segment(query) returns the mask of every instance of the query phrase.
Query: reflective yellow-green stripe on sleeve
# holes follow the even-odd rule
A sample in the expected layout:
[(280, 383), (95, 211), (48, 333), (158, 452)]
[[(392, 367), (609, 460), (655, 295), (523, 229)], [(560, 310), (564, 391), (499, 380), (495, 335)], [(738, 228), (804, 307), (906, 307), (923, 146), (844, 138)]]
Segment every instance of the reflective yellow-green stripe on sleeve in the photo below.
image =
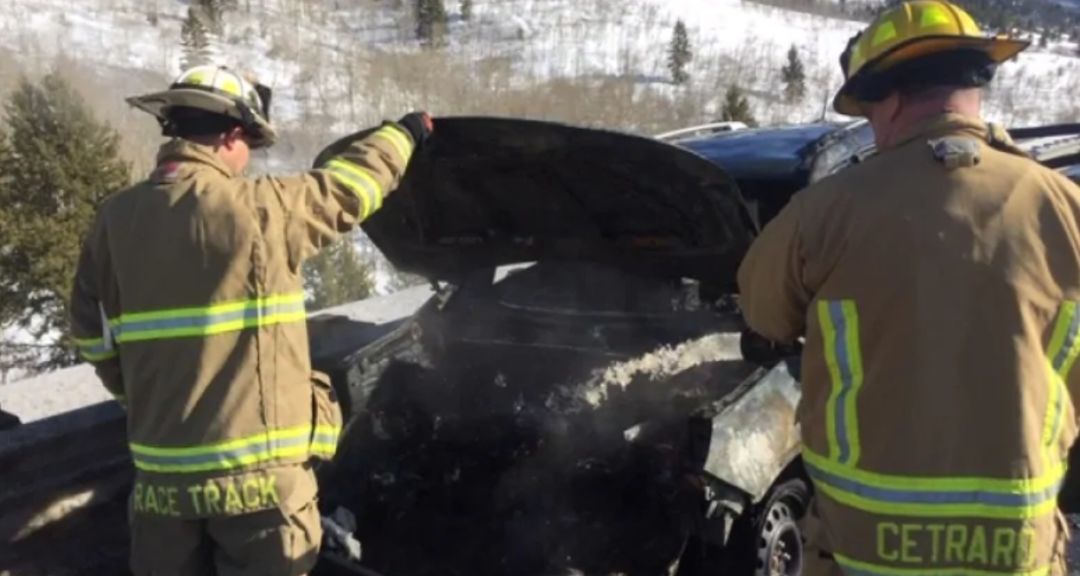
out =
[(90, 362), (99, 362), (111, 359), (116, 357), (117, 353), (116, 349), (102, 338), (94, 338), (92, 339), (75, 339), (74, 341), (81, 357)]
[(372, 137), (380, 138), (389, 142), (405, 163), (409, 161), (414, 149), (411, 136), (408, 136), (402, 129), (395, 125), (391, 124), (387, 124), (372, 134)]
[(859, 317), (854, 301), (818, 301), (818, 317), (821, 328), (826, 359), (832, 385), (826, 408), (826, 424), (830, 457), (841, 463), (853, 466), (858, 463), (861, 452), (858, 428), (857, 399), (864, 379), (860, 344)]
[(335, 158), (329, 161), (324, 167), (333, 176), (361, 200), (362, 207), (361, 220), (368, 217), (382, 206), (383, 190), (375, 178), (365, 169), (358, 165), (339, 158)]
[(1047, 351), (1047, 359), (1049, 364), (1048, 399), (1043, 428), (1044, 459), (1049, 463), (1058, 457), (1051, 453), (1058, 440), (1064, 420), (1066, 403), (1068, 401), (1067, 380), (1080, 352), (1080, 318), (1076, 302), (1067, 302), (1062, 305), (1058, 315)]

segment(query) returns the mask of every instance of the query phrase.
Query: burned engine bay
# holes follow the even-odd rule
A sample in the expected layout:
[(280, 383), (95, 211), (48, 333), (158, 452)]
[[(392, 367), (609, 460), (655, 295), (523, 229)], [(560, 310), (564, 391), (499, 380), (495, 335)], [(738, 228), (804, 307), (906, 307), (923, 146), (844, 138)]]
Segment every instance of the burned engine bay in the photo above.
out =
[[(769, 369), (742, 360), (742, 322), (733, 298), (736, 268), (758, 228), (734, 180), (722, 169), (688, 150), (648, 138), (541, 122), (491, 118), (439, 118), (435, 135), (414, 155), (399, 187), (362, 227), (375, 245), (397, 268), (423, 276), (436, 285), (435, 295), (414, 314), (377, 338), (357, 346), (331, 369), (350, 414), (335, 462), (320, 473), (323, 514), (343, 508), (354, 513), (364, 566), (395, 576), (448, 575), (671, 574), (694, 541), (725, 547), (750, 507), (761, 501), (798, 455), (797, 384), (781, 363)], [(315, 162), (323, 163), (364, 134), (356, 134), (329, 146)]]
[(705, 467), (713, 434), (712, 418), (722, 412), (764, 372), (740, 359), (738, 317), (727, 301), (701, 302), (697, 283), (636, 276), (594, 264), (542, 263), (512, 272), (498, 283), (491, 272), (445, 290), (395, 331), (350, 357), (348, 379), (353, 411), (335, 463), (322, 487), (326, 507), (343, 506), (357, 514), (365, 564), (387, 574), (665, 574), (673, 566), (708, 505)]

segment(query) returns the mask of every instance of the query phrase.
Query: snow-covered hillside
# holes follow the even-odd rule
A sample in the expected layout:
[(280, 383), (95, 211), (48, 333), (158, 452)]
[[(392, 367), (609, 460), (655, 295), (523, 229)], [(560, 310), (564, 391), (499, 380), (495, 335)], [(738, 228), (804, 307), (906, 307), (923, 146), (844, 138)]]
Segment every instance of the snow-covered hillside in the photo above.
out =
[[(796, 122), (819, 118), (841, 80), (836, 58), (859, 23), (783, 10), (740, 0), (475, 0), (473, 18), (461, 20), (456, 0), (446, 0), (451, 19), (448, 47), (434, 52), (421, 51), (414, 39), (408, 2), (389, 0), (240, 0), (240, 9), (229, 14), (220, 52), (225, 63), (252, 70), (276, 89), (274, 115), (296, 135), (271, 158), (275, 167), (300, 167), (325, 138), (422, 106), (438, 114), (485, 113), (537, 116), (646, 132), (715, 118), (725, 89), (734, 82), (748, 90), (758, 118), (769, 123)], [(89, 77), (96, 103), (110, 119), (136, 133), (153, 135), (153, 123), (123, 109), (122, 97), (160, 85), (179, 71), (180, 26), (188, 4), (181, 0), (6, 0), (0, 11), (0, 46), (10, 51), (23, 71), (37, 72), (59, 60)], [(1080, 83), (1080, 60), (1060, 54), (1032, 52), (1005, 66), (992, 97), (990, 116), (1012, 124), (1059, 121), (1076, 115), (1071, 97)], [(675, 19), (686, 20), (695, 56), (689, 86), (676, 87), (667, 81), (666, 49)], [(790, 106), (780, 100), (780, 70), (789, 46), (796, 46), (807, 66), (809, 93), (802, 103)], [(598, 111), (613, 106), (579, 101), (591, 83), (597, 98), (625, 97), (630, 103), (615, 119)], [(665, 115), (646, 109), (681, 106), (685, 113)], [(609, 94), (615, 81), (627, 95)], [(10, 73), (0, 73), (0, 82), (9, 83)], [(1073, 54), (1074, 45), (1056, 49)], [(567, 89), (567, 80), (576, 83), (578, 90)]]

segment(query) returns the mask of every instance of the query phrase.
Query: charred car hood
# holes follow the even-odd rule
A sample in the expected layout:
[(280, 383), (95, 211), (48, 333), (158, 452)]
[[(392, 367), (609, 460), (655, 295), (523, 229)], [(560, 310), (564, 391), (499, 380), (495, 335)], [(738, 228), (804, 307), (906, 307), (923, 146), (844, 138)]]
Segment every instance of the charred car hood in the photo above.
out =
[[(435, 133), (413, 157), (401, 186), (362, 227), (374, 242), (396, 267), (432, 278), (455, 279), (474, 271), (511, 263), (553, 259), (603, 262), (644, 274), (691, 278), (732, 285), (738, 264), (748, 248), (756, 228), (733, 180), (720, 168), (688, 150), (646, 138), (535, 121), (487, 118), (438, 118)], [(318, 164), (366, 132), (343, 139), (320, 153)]]

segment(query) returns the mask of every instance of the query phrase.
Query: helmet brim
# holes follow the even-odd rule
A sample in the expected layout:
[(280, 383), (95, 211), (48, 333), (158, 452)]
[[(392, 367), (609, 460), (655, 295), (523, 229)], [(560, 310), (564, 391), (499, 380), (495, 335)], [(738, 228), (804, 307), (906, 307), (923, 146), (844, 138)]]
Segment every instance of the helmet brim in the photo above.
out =
[(854, 75), (845, 82), (834, 99), (833, 106), (838, 113), (850, 116), (863, 116), (861, 102), (852, 95), (853, 87), (868, 76), (886, 71), (899, 64), (927, 56), (960, 50), (975, 50), (985, 53), (992, 63), (999, 64), (1011, 59), (1030, 46), (1030, 42), (1005, 38), (942, 36), (918, 37), (897, 46), (866, 64)]
[[(128, 104), (153, 116), (160, 121), (167, 120), (170, 107), (180, 106), (192, 108), (211, 113), (230, 117), (242, 122), (246, 120), (239, 110), (236, 101), (225, 96), (204, 90), (183, 88), (175, 88), (169, 90), (126, 99)], [(246, 128), (252, 148), (263, 148), (271, 146), (277, 139), (276, 130), (267, 122), (257, 115), (253, 115), (254, 126)]]

